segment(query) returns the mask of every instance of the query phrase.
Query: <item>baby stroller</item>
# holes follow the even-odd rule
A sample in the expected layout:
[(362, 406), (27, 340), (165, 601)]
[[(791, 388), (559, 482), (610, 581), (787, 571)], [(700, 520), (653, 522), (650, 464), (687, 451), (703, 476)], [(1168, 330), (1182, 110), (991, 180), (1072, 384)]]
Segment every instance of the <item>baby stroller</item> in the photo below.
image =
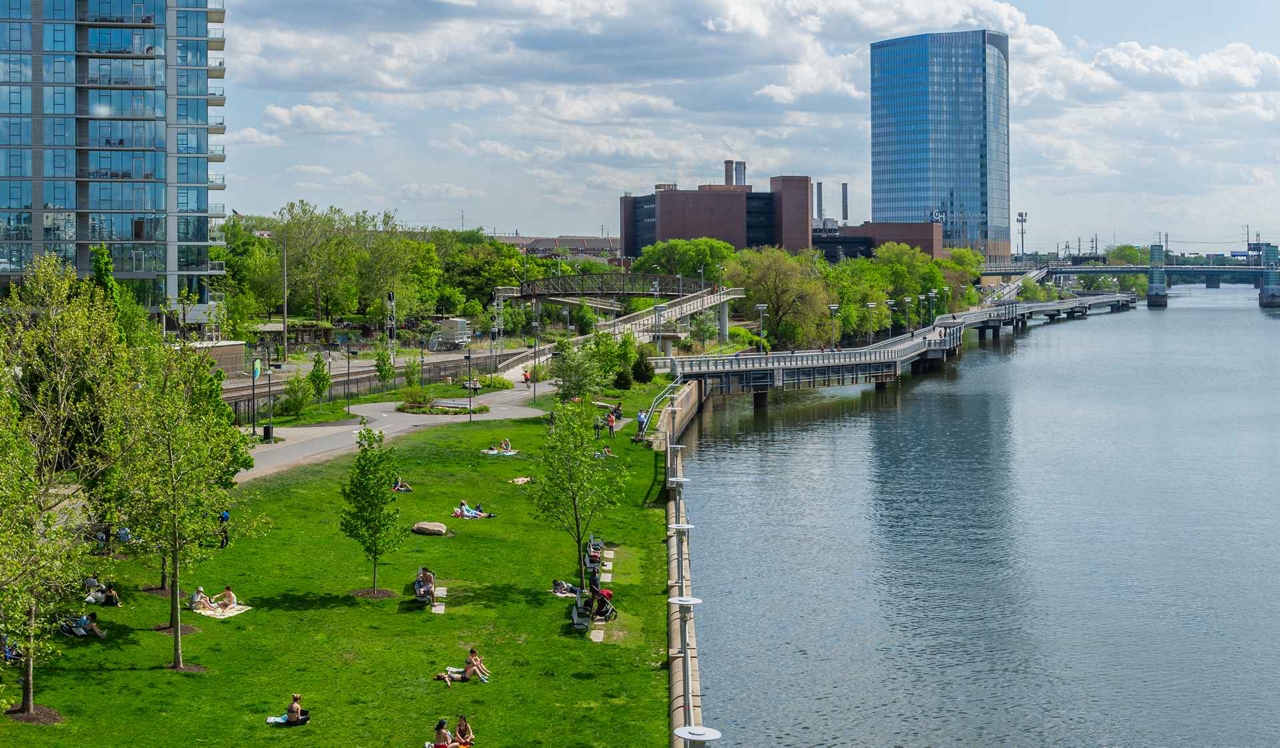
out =
[(592, 617), (596, 620), (611, 621), (617, 618), (618, 612), (611, 602), (612, 590), (599, 590), (594, 596)]

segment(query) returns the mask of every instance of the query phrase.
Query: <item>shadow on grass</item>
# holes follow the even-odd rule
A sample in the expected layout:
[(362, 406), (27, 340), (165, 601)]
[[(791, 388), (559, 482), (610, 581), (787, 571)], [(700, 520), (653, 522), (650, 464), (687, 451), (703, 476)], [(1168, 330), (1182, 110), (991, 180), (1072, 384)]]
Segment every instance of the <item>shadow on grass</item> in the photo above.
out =
[(665, 487), (665, 456), (662, 452), (652, 451), (653, 463), (652, 478), (643, 498), (642, 505), (651, 508), (664, 506), (667, 498)]
[(316, 610), (358, 606), (358, 600), (349, 594), (322, 593), (307, 593), (285, 593), (268, 597), (254, 597), (251, 602), (253, 607), (265, 610), (299, 611)]
[(543, 607), (552, 602), (561, 602), (560, 598), (555, 597), (545, 590), (536, 590), (508, 584), (482, 585), (468, 584), (449, 588), (449, 602), (455, 605), (475, 605), (491, 608), (496, 608), (516, 604), (534, 607)]

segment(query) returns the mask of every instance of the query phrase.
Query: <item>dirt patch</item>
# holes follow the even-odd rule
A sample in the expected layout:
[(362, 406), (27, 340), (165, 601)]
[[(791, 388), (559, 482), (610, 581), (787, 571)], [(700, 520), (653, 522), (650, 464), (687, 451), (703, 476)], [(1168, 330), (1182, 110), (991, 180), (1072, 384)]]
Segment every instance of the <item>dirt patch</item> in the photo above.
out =
[[(153, 626), (153, 631), (164, 634), (168, 636), (173, 636), (172, 629), (167, 623), (163, 625), (157, 625)], [(200, 632), (200, 628), (190, 625), (181, 625), (181, 634), (184, 636)]]
[(145, 593), (164, 598), (169, 598), (171, 594), (171, 588), (147, 587), (140, 590)]
[(28, 714), (19, 713), (16, 707), (7, 711), (5, 714), (15, 721), (27, 724), (42, 725), (51, 725), (61, 723), (63, 719), (62, 715), (54, 709), (36, 704), (33, 712)]
[(166, 665), (165, 668), (176, 672), (193, 673), (203, 673), (207, 671), (205, 667), (198, 665), (188, 663), (183, 665), (181, 668), (175, 668), (171, 665)]
[(387, 599), (399, 596), (394, 591), (386, 589), (361, 589), (352, 591), (350, 594), (356, 597), (367, 599)]

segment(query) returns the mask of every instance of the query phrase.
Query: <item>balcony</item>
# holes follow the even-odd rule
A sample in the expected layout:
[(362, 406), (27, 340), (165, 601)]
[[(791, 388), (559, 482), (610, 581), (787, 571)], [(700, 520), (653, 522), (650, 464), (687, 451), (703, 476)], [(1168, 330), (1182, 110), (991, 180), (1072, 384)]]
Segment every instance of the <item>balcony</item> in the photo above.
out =
[(77, 14), (77, 21), (93, 24), (112, 25), (145, 26), (156, 26), (156, 16), (139, 12), (126, 14), (115, 14), (92, 11), (82, 11)]
[(225, 88), (220, 86), (209, 86), (207, 95), (209, 106), (225, 106), (226, 100)]
[(208, 12), (208, 21), (217, 23), (221, 23), (225, 21), (225, 0), (208, 0), (207, 6)]
[(207, 31), (208, 49), (216, 51), (221, 51), (225, 50), (225, 33), (224, 29), (218, 28), (209, 28)]
[(225, 134), (226, 130), (225, 117), (220, 115), (209, 117), (209, 130), (210, 134)]
[(162, 76), (148, 75), (115, 75), (117, 76), (89, 74), (77, 77), (76, 82), (81, 85), (108, 87), (131, 88), (164, 88), (164, 81)]
[(226, 186), (226, 174), (214, 174), (212, 173), (208, 175), (208, 185), (209, 189), (218, 190), (225, 190)]
[(156, 175), (152, 172), (141, 171), (135, 172), (129, 169), (117, 171), (94, 169), (77, 169), (77, 179), (88, 180), (156, 180)]
[(77, 44), (76, 51), (81, 54), (88, 54), (106, 56), (118, 56), (160, 58), (165, 57), (165, 50), (163, 46), (144, 46), (140, 44), (135, 45), (131, 43), (91, 45), (82, 42)]
[(225, 78), (226, 66), (225, 58), (219, 57), (209, 57), (207, 62), (208, 76), (211, 79), (221, 79)]
[(225, 145), (217, 144), (209, 145), (208, 157), (210, 162), (216, 162), (218, 163), (225, 162), (226, 158), (226, 150)]
[(226, 217), (226, 209), (225, 204), (211, 203), (208, 205), (207, 214), (213, 217)]
[(224, 261), (210, 261), (208, 264), (208, 271), (212, 273), (225, 273), (226, 269)]

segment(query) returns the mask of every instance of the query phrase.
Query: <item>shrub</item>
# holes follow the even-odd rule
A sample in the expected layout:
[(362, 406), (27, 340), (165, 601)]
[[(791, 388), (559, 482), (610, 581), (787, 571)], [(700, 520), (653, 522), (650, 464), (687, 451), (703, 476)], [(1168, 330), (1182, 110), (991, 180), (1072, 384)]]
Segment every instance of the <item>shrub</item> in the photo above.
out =
[(424, 387), (416, 386), (410, 386), (402, 389), (400, 393), (402, 401), (407, 404), (414, 405), (428, 405), (433, 401), (434, 397)]
[(278, 408), (282, 415), (298, 417), (302, 416), (312, 399), (314, 391), (311, 382), (299, 372), (295, 374), (286, 384), (284, 397), (278, 404)]
[[(424, 406), (403, 404), (398, 407), (398, 411), (412, 414), (429, 415), (466, 415), (468, 409), (464, 407), (457, 408), (453, 407), (429, 406)], [(476, 405), (470, 410), (474, 414), (481, 414), (490, 412), (490, 407), (487, 405)]]
[(646, 350), (642, 349), (635, 362), (632, 367), (631, 375), (634, 382), (641, 384), (647, 384), (652, 381), (655, 375), (655, 370), (652, 364), (649, 360), (649, 356)]
[(496, 374), (491, 375), (485, 375), (478, 378), (478, 381), (483, 388), (494, 390), (501, 390), (512, 389), (515, 384), (503, 376)]
[(316, 352), (312, 362), (312, 368), (307, 378), (312, 387), (315, 398), (321, 399), (326, 396), (331, 385), (331, 378), (326, 361), (322, 352)]
[(375, 368), (377, 372), (379, 380), (385, 385), (390, 384), (396, 375), (396, 368), (392, 361), (391, 354), (387, 346), (381, 345), (377, 350), (375, 360)]
[(627, 368), (621, 368), (616, 374), (613, 385), (617, 390), (631, 390), (633, 383), (633, 379), (632, 372)]
[(546, 381), (549, 377), (550, 373), (550, 369), (548, 365), (544, 363), (533, 365), (526, 367), (530, 375), (531, 381), (538, 382)]

